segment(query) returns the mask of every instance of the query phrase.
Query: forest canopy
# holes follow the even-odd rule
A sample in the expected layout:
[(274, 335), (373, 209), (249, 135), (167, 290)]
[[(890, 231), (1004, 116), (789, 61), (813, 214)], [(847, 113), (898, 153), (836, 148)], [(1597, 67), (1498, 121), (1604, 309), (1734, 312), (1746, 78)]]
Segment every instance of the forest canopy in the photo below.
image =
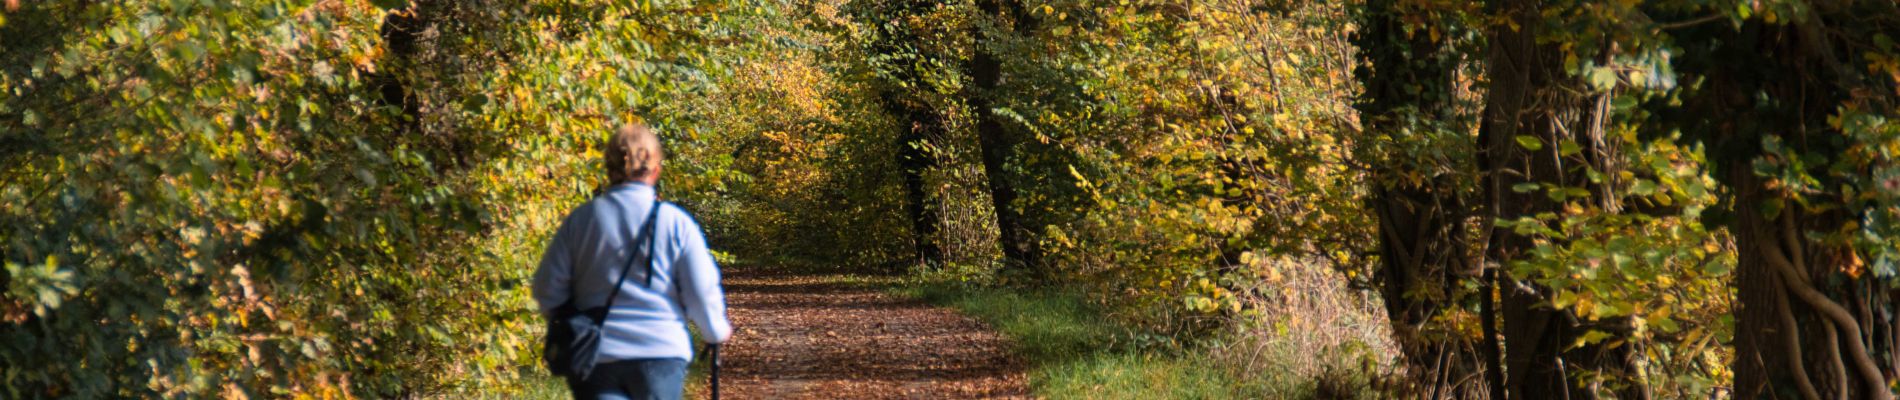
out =
[(408, 397), (516, 390), (535, 370), (541, 326), (524, 284), (560, 216), (605, 186), (600, 141), (621, 123), (649, 123), (665, 140), (669, 157), (661, 194), (698, 215), (724, 263), (894, 274), (1016, 291), (1075, 290), (1139, 333), (1133, 343), (1209, 353), (1239, 379), (1267, 379), (1251, 368), (1259, 349), (1292, 346), (1313, 360), (1288, 372), (1312, 380), (1350, 380), (1361, 398), (1893, 398), (1900, 371), (1900, 163), (1900, 4), (1825, 0), (1482, 1), (1098, 0), (267, 0), (243, 2), (130, 0), (0, 2), (0, 365), (0, 397)]

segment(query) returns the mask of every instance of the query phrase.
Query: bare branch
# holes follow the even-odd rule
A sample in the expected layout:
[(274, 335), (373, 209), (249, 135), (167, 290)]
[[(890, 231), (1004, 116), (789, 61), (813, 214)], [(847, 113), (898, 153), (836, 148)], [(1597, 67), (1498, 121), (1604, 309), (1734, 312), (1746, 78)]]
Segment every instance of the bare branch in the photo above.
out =
[(1726, 16), (1721, 13), (1716, 13), (1710, 15), (1689, 20), (1669, 23), (1664, 23), (1656, 25), (1658, 30), (1666, 30), (1684, 28), (1715, 21)]

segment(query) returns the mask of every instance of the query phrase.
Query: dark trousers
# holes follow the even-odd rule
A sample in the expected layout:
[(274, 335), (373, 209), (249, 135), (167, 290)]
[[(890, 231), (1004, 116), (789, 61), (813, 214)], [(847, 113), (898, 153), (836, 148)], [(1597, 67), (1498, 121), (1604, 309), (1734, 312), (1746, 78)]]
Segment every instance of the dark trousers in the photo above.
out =
[(637, 359), (616, 361), (597, 365), (587, 380), (581, 382), (569, 377), (568, 385), (575, 399), (626, 400), (682, 400), (687, 361), (679, 359)]

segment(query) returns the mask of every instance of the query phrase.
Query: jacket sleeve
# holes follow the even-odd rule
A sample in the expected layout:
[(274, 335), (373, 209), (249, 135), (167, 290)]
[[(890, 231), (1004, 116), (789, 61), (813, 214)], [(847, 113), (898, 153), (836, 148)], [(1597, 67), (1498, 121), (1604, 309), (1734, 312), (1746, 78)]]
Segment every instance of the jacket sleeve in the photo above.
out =
[(570, 214), (561, 224), (548, 244), (538, 266), (533, 275), (530, 288), (533, 299), (538, 303), (539, 311), (544, 315), (551, 315), (554, 309), (571, 299), (571, 287), (573, 255), (571, 240), (573, 236), (575, 218)]
[(673, 272), (680, 285), (682, 306), (688, 319), (699, 328), (702, 341), (708, 343), (722, 343), (730, 337), (731, 327), (727, 317), (725, 299), (720, 280), (720, 272), (711, 254), (700, 226), (681, 211), (675, 237), (680, 250), (673, 263)]

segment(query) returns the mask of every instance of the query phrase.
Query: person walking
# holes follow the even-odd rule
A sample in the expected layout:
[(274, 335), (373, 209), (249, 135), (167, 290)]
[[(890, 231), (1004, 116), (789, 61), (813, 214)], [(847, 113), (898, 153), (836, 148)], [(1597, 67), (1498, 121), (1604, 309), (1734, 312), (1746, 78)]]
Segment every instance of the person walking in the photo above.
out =
[(602, 324), (595, 368), (583, 379), (567, 376), (568, 385), (575, 399), (682, 399), (687, 365), (694, 353), (686, 322), (696, 325), (701, 340), (714, 346), (727, 340), (731, 334), (719, 272), (700, 226), (683, 209), (659, 200), (655, 188), (661, 176), (663, 155), (659, 138), (645, 125), (632, 124), (619, 127), (605, 145), (605, 164), (611, 187), (568, 213), (544, 253), (531, 284), (532, 295), (543, 315), (552, 319), (563, 304), (583, 310), (611, 305)]

